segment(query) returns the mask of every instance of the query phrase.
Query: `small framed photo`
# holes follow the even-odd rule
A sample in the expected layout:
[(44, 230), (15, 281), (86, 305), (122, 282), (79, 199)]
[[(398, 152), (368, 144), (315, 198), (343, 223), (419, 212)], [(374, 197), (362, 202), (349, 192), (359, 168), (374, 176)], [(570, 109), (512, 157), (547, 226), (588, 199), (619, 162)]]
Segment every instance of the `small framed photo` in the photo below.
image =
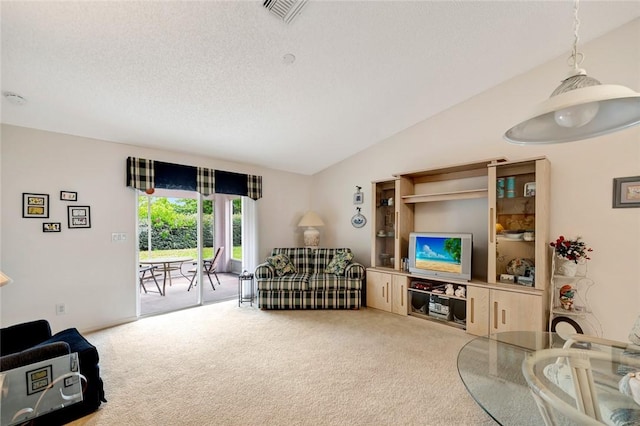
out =
[(536, 192), (536, 183), (534, 182), (529, 182), (524, 185), (524, 196), (527, 197), (531, 197), (535, 196)]
[(65, 191), (60, 191), (60, 200), (67, 201), (77, 201), (77, 192)]
[(50, 232), (61, 232), (61, 223), (57, 222), (47, 222), (43, 223), (43, 232), (47, 233)]
[(623, 208), (640, 207), (640, 176), (631, 177), (613, 178), (613, 208)]
[(49, 195), (47, 194), (23, 193), (23, 211), (22, 218), (49, 218)]
[(91, 228), (90, 215), (90, 206), (68, 206), (68, 226), (70, 229), (79, 228)]
[(364, 200), (363, 199), (363, 193), (361, 192), (357, 192), (353, 194), (353, 204), (363, 204)]

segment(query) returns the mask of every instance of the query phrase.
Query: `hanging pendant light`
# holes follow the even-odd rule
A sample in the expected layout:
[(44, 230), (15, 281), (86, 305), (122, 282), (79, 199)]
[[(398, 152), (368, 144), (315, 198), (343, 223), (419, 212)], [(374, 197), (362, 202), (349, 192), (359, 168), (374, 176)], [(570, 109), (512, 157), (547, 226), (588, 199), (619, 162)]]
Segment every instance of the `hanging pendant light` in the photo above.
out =
[(579, 67), (585, 56), (577, 51), (579, 22), (578, 16), (579, 0), (574, 0), (574, 39), (572, 52), (570, 59), (573, 69), (546, 101), (542, 102), (533, 112), (532, 117), (506, 131), (504, 137), (508, 142), (521, 145), (552, 144), (586, 139), (610, 133), (640, 124), (640, 94), (626, 87), (617, 85), (604, 85), (594, 78), (587, 76), (586, 71)]

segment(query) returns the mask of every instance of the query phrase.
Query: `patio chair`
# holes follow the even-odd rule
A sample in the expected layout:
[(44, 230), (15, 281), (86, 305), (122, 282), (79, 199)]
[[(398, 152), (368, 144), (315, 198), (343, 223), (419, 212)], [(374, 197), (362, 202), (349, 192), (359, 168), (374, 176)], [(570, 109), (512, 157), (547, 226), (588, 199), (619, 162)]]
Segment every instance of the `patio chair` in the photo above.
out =
[[(219, 247), (216, 251), (214, 257), (210, 259), (203, 259), (203, 267), (202, 271), (203, 275), (207, 275), (213, 289), (215, 291), (215, 287), (211, 277), (212, 273), (215, 277), (218, 284), (220, 286), (220, 281), (217, 275), (217, 268), (223, 252), (225, 247)], [(191, 278), (189, 287), (188, 288), (188, 292), (194, 286), (196, 281), (198, 270), (197, 268), (193, 268), (187, 272), (193, 274)], [(197, 266), (197, 263), (192, 264)]]
[[(160, 295), (164, 295), (162, 291), (157, 280), (155, 272), (156, 266), (154, 265), (139, 265), (139, 280), (141, 288), (144, 290), (145, 294), (148, 292), (143, 281), (153, 279), (156, 286)], [(149, 274), (147, 277), (147, 272)]]

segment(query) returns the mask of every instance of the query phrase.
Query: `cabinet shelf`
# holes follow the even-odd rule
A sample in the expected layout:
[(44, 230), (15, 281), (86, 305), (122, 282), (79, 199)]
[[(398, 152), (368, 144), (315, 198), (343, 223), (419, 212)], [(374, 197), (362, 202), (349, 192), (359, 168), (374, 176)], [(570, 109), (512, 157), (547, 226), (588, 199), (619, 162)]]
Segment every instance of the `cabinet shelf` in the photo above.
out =
[(483, 188), (479, 189), (446, 192), (426, 194), (419, 194), (402, 196), (402, 199), (405, 204), (424, 203), (430, 202), (445, 201), (458, 200), (482, 198), (486, 198), (488, 193), (488, 188)]
[(554, 280), (576, 281), (584, 279), (588, 279), (585, 275), (565, 276), (567, 275), (554, 274), (553, 277)]
[(419, 312), (412, 310), (410, 315), (419, 318), (447, 324), (449, 326), (455, 327), (466, 331), (466, 325), (452, 320), (443, 319), (432, 316)]
[(435, 295), (442, 298), (447, 298), (460, 300), (467, 301), (466, 297), (460, 297), (453, 295), (448, 295), (444, 293), (440, 293), (432, 291), (416, 289), (414, 288), (409, 288), (408, 290), (412, 292), (427, 294), (431, 295)]
[(579, 310), (567, 310), (560, 307), (555, 307), (551, 310), (554, 315), (563, 316), (568, 316), (583, 317), (590, 313), (589, 312), (585, 310), (577, 311)]
[(535, 243), (535, 240), (528, 241), (523, 239), (521, 240), (517, 240), (511, 239), (498, 235), (497, 237), (497, 241), (501, 242), (518, 243), (523, 244), (521, 243), (526, 243), (531, 244)]
[(409, 309), (409, 315), (425, 319), (433, 320), (466, 330), (466, 323), (467, 299), (453, 295), (448, 295), (430, 290), (424, 290), (408, 287), (407, 297)]

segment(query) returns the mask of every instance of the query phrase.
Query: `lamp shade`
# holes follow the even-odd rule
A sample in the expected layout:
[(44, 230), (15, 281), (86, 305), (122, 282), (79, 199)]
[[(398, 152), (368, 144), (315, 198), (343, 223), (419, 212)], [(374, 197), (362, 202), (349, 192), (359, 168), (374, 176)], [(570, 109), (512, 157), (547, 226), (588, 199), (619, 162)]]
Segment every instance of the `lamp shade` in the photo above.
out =
[(9, 284), (14, 281), (13, 280), (2, 272), (1, 270), (0, 272), (0, 287), (4, 286), (5, 285)]
[[(640, 94), (626, 87), (617, 85), (604, 85), (599, 84), (566, 91), (555, 95), (540, 104), (533, 112), (530, 118), (511, 128), (505, 133), (504, 138), (511, 143), (523, 145), (560, 143), (592, 138), (640, 124)], [(573, 123), (562, 125), (558, 123), (563, 121), (561, 117), (564, 112), (570, 113), (577, 110), (587, 111), (586, 123)]]
[(303, 226), (308, 227), (324, 226), (324, 222), (322, 220), (316, 213), (312, 211), (308, 211), (302, 218), (298, 224), (298, 226), (303, 227)]

